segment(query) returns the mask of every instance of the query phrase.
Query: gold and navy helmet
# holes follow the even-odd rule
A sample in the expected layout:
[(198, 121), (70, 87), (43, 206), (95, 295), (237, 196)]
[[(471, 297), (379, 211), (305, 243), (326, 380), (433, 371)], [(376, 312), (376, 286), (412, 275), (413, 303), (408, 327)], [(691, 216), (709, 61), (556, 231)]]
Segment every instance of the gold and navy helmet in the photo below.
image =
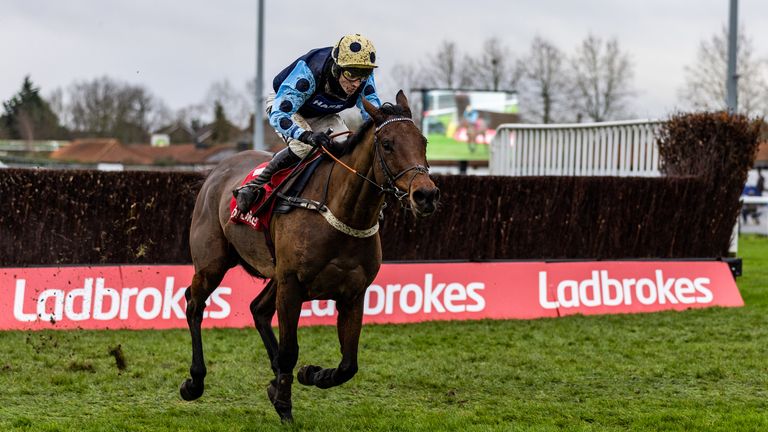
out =
[(352, 68), (372, 69), (377, 67), (375, 49), (371, 41), (359, 34), (349, 34), (344, 36), (337, 42), (332, 51), (332, 57), (336, 64), (343, 69)]

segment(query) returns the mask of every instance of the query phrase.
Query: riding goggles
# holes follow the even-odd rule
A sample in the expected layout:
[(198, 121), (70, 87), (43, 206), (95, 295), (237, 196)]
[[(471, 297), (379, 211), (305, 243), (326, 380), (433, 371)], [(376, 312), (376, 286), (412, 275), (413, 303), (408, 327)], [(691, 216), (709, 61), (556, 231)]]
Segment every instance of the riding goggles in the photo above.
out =
[(366, 79), (372, 73), (372, 69), (366, 68), (347, 68), (342, 70), (342, 76), (346, 79), (350, 81), (354, 81)]

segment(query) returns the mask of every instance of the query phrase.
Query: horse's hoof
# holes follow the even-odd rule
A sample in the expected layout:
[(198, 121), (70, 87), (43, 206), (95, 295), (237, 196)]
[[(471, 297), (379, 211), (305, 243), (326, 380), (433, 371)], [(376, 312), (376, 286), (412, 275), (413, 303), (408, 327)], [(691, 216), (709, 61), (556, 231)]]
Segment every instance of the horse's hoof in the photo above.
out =
[(292, 411), (292, 407), (289, 401), (287, 404), (286, 402), (278, 401), (272, 404), (280, 417), (282, 423), (288, 423), (293, 422)]
[(314, 379), (314, 374), (323, 369), (319, 366), (311, 365), (305, 365), (300, 368), (297, 374), (298, 382), (304, 385), (311, 386), (315, 384)]
[(293, 418), (291, 412), (289, 412), (285, 415), (281, 415), (281, 422), (284, 423), (293, 423)]
[(204, 387), (202, 385), (198, 387), (194, 384), (193, 380), (188, 378), (181, 384), (180, 389), (180, 394), (183, 400), (188, 401), (192, 401), (197, 399), (201, 397), (204, 391)]

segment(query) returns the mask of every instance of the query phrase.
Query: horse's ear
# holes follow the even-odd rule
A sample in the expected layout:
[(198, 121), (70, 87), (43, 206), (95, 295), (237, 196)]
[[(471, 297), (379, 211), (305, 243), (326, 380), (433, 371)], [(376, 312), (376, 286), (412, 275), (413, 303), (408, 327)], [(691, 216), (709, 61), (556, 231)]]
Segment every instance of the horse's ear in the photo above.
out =
[(407, 117), (412, 118), (412, 115), (407, 98), (404, 93), (402, 89), (397, 93), (396, 98), (396, 103), (404, 109), (407, 115)]
[(366, 98), (362, 98), (363, 106), (365, 110), (374, 121), (375, 124), (377, 125), (381, 124), (384, 120), (384, 116), (381, 114), (379, 109), (369, 102)]

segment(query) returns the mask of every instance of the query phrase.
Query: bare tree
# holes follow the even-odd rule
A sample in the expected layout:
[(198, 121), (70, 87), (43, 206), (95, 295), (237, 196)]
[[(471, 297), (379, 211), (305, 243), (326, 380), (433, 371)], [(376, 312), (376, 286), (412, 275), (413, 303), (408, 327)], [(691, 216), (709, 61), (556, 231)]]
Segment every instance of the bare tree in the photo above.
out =
[(463, 71), (465, 64), (460, 61), (460, 54), (455, 43), (451, 41), (443, 41), (439, 47), (433, 55), (428, 57), (427, 63), (424, 67), (424, 73), (427, 80), (426, 85), (447, 89), (459, 88), (467, 84), (465, 81), (466, 75)]
[(192, 104), (185, 107), (178, 109), (175, 114), (175, 118), (177, 122), (188, 125), (195, 125), (199, 128), (202, 124), (202, 119), (206, 117), (210, 112), (210, 108), (205, 106), (202, 104)]
[(120, 82), (105, 76), (91, 81), (74, 82), (68, 89), (67, 119), (72, 130), (77, 134), (104, 137), (115, 137), (124, 142), (147, 142), (150, 131), (160, 123), (168, 113), (167, 108), (144, 87)]
[(483, 49), (477, 58), (468, 58), (468, 67), (464, 69), (471, 73), (466, 74), (466, 80), (471, 80), (473, 88), (497, 91), (502, 90), (508, 90), (516, 87), (520, 74), (519, 70), (515, 66), (509, 48), (502, 43), (500, 39), (493, 37), (484, 42)]
[(430, 80), (426, 76), (425, 70), (422, 68), (413, 64), (400, 63), (396, 63), (388, 73), (382, 74), (376, 73), (376, 84), (379, 96), (383, 102), (392, 101), (395, 95), (398, 90), (403, 90), (406, 94), (411, 104), (411, 107), (414, 115), (418, 115), (418, 110), (416, 105), (420, 103), (421, 94), (420, 90), (431, 86)]
[(150, 131), (155, 131), (170, 124), (175, 121), (176, 117), (172, 109), (162, 100), (153, 96), (152, 103), (152, 114), (150, 115), (149, 122)]
[(46, 99), (51, 109), (57, 116), (62, 124), (68, 124), (68, 116), (69, 114), (66, 106), (64, 92), (61, 87), (57, 87), (49, 93)]
[[(721, 32), (700, 43), (696, 61), (693, 65), (685, 66), (686, 80), (684, 86), (679, 93), (680, 98), (695, 109), (708, 110), (720, 110), (726, 108), (727, 51), (728, 31), (724, 26)], [(740, 112), (755, 115), (763, 115), (768, 114), (768, 65), (765, 60), (756, 58), (754, 54), (752, 40), (740, 29), (737, 41), (738, 104)]]
[(177, 109), (174, 112), (174, 119), (181, 122), (188, 123), (193, 119), (200, 118), (205, 115), (205, 108), (202, 103), (197, 103), (193, 104), (190, 104)]
[(633, 76), (633, 68), (628, 55), (622, 52), (619, 47), (618, 41), (614, 38), (605, 42), (600, 38), (590, 34), (577, 49), (571, 60), (571, 73), (573, 78), (574, 106), (578, 116), (583, 115), (596, 122), (614, 119), (624, 114), (632, 94), (631, 83)]
[(520, 63), (519, 68), (523, 73), (518, 87), (524, 116), (536, 122), (549, 123), (562, 120), (566, 117), (569, 105), (569, 91), (570, 85), (567, 68), (567, 60), (564, 54), (552, 43), (537, 35), (532, 41), (529, 53)]
[(423, 70), (411, 64), (397, 63), (392, 68), (389, 74), (379, 79), (377, 75), (377, 86), (388, 90), (394, 95), (396, 91), (401, 89), (408, 94), (413, 90), (426, 87), (428, 86), (428, 81)]
[(236, 125), (242, 127), (247, 126), (250, 116), (253, 111), (253, 99), (249, 99), (248, 84), (246, 84), (246, 89), (240, 90), (233, 87), (229, 80), (225, 79), (223, 80), (214, 82), (209, 87), (204, 100), (204, 105), (209, 109), (213, 111), (217, 102), (221, 104), (229, 119)]

